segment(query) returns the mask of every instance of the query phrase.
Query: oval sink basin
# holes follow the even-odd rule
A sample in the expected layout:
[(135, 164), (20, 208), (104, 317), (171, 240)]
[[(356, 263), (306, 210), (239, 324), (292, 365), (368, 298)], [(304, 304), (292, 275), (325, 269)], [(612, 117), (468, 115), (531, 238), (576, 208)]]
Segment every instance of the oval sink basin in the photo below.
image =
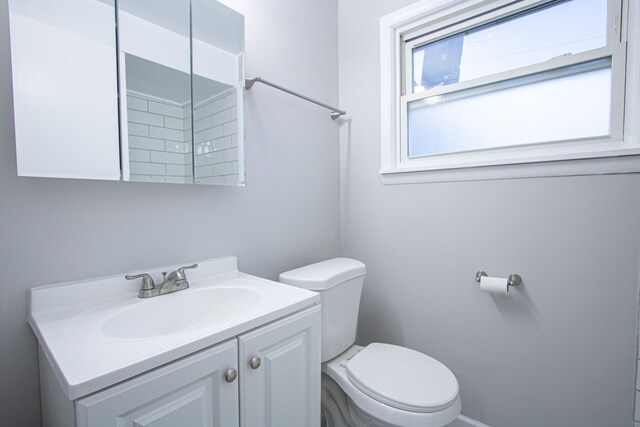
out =
[(147, 339), (176, 334), (209, 322), (227, 322), (259, 307), (266, 299), (265, 295), (253, 289), (230, 287), (214, 287), (202, 289), (189, 289), (171, 294), (139, 300), (135, 303), (115, 312), (102, 324), (102, 331), (104, 335), (121, 339)]

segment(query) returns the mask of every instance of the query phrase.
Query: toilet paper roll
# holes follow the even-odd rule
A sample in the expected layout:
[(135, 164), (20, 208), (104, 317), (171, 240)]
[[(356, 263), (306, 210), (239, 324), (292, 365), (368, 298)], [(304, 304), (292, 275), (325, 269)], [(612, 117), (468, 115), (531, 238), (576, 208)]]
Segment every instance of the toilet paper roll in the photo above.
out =
[(507, 294), (509, 289), (508, 282), (508, 278), (488, 277), (482, 276), (480, 283), (480, 289), (483, 291), (495, 294)]

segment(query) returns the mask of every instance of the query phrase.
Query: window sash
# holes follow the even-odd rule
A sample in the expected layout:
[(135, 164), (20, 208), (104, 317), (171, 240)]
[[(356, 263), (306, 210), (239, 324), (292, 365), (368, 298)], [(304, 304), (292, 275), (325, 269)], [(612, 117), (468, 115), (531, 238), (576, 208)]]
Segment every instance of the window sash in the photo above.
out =
[(435, 96), (442, 95), (488, 85), (496, 83), (551, 71), (601, 59), (612, 58), (612, 69), (618, 57), (623, 57), (626, 51), (626, 43), (619, 43), (615, 46), (599, 48), (574, 55), (569, 55), (553, 58), (545, 62), (518, 68), (511, 70), (461, 82), (437, 87), (422, 92), (405, 94), (400, 97), (401, 102), (408, 101), (408, 102)]
[[(403, 57), (402, 66), (403, 71), (401, 96), (412, 94), (413, 64), (413, 49), (417, 47), (443, 39), (492, 22), (548, 4), (557, 3), (562, 0), (523, 0), (514, 2), (503, 1), (498, 3), (494, 2), (474, 10), (473, 16), (465, 19), (465, 14), (455, 16), (447, 19), (434, 26), (430, 31), (420, 30), (402, 34), (401, 38), (402, 42)], [(605, 48), (612, 48), (621, 43), (620, 19), (621, 7), (621, 0), (608, 0), (607, 29), (607, 43)], [(549, 61), (520, 68), (521, 70), (564, 59), (571, 61), (571, 57), (575, 57), (602, 49), (601, 48), (574, 55), (563, 56), (550, 59)], [(490, 78), (502, 74), (508, 75), (514, 69), (502, 73), (492, 74), (484, 77)], [(436, 88), (425, 91), (432, 93)], [(455, 83), (448, 86), (455, 86)], [(461, 84), (468, 82), (456, 83)]]
[[(402, 43), (410, 43), (413, 47), (418, 46), (459, 33), (520, 13), (542, 6), (562, 1), (561, 0), (484, 0), (476, 3), (467, 8), (446, 15), (434, 21), (428, 18), (412, 23), (404, 28), (399, 28)], [(620, 16), (622, 9), (622, 0), (608, 0), (608, 18), (607, 45), (621, 40), (620, 21)]]
[[(622, 42), (619, 20), (622, 4), (621, 0), (608, 0), (607, 46), (575, 54), (556, 57), (544, 62), (457, 83), (437, 87), (418, 93), (412, 93), (413, 48), (546, 4), (557, 2), (557, 0), (523, 0), (521, 1), (483, 2), (470, 12), (459, 13), (441, 20), (428, 32), (423, 29), (401, 33), (402, 74), (402, 89), (399, 99), (399, 135), (396, 168), (424, 170), (466, 166), (517, 163), (525, 161), (538, 161), (589, 157), (622, 148), (624, 117), (624, 101), (626, 54), (626, 42)], [(605, 137), (584, 138), (579, 140), (548, 141), (526, 145), (519, 145), (409, 157), (407, 132), (408, 104), (414, 101), (501, 83), (508, 85), (509, 80), (520, 79), (545, 73), (547, 78), (559, 77), (562, 73), (570, 74), (585, 71), (584, 68), (573, 72), (568, 69), (572, 66), (607, 58), (611, 59), (612, 80), (610, 115), (610, 134)]]

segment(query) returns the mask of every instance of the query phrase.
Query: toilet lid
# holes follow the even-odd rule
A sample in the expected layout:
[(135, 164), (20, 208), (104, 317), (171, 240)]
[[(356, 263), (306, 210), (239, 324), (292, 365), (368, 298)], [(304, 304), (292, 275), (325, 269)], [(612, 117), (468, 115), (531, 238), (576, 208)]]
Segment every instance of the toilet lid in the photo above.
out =
[(453, 373), (444, 365), (438, 361), (422, 353), (403, 347), (388, 344), (372, 343), (363, 349), (348, 361), (346, 367), (349, 380), (361, 391), (373, 399), (398, 409), (416, 412), (435, 412), (444, 409), (453, 404), (458, 395), (458, 383)]

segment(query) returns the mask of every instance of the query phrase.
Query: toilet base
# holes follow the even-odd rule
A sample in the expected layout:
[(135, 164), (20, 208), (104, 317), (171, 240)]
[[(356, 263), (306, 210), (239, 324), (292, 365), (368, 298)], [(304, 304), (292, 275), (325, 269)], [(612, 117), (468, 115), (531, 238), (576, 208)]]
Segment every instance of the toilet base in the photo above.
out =
[(322, 423), (322, 427), (355, 427), (348, 410), (348, 403), (349, 399), (336, 382), (324, 373), (322, 373), (321, 384), (321, 407), (324, 420), (327, 423)]

